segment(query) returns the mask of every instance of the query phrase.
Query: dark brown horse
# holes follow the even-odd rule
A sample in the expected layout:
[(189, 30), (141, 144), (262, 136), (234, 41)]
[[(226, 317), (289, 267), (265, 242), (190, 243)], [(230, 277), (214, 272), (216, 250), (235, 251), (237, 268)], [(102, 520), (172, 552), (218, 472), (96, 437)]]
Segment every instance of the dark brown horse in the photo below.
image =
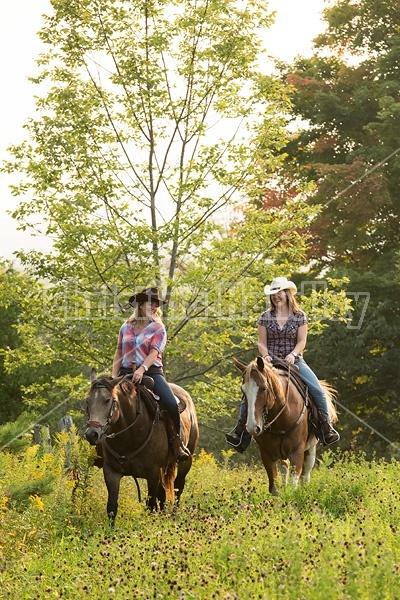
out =
[[(287, 458), (292, 468), (292, 482), (297, 485), (301, 475), (306, 482), (310, 482), (310, 474), (315, 462), (318, 440), (308, 418), (309, 406), (297, 387), (284, 371), (278, 370), (262, 358), (258, 357), (247, 366), (234, 358), (235, 365), (243, 372), (242, 390), (247, 401), (247, 419), (246, 428), (253, 436), (260, 449), (261, 458), (268, 475), (270, 493), (277, 495), (276, 481), (278, 464), (280, 468), (284, 484), (286, 484), (289, 470)], [(337, 416), (332, 400), (332, 390), (325, 383), (321, 382), (326, 394), (331, 421), (336, 422)]]
[(89, 443), (96, 446), (98, 453), (103, 459), (103, 473), (108, 492), (107, 513), (113, 524), (117, 514), (120, 483), (123, 476), (130, 476), (147, 480), (148, 495), (147, 506), (152, 510), (164, 507), (166, 499), (178, 502), (184, 488), (186, 476), (192, 465), (192, 456), (198, 441), (199, 433), (195, 407), (189, 394), (182, 388), (174, 384), (170, 384), (172, 390), (184, 407), (181, 416), (181, 437), (191, 453), (190, 459), (180, 463), (175, 462), (169, 440), (169, 428), (166, 416), (158, 403), (151, 398), (151, 394), (141, 387), (139, 392), (134, 384), (124, 377), (93, 379), (87, 398), (88, 421), (85, 436)]

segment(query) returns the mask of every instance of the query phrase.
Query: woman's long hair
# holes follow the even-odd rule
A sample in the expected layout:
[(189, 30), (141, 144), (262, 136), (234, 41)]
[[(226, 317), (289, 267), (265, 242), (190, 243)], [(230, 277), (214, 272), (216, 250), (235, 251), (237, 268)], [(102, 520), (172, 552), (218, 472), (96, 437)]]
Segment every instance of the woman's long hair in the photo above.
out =
[[(297, 313), (300, 309), (300, 308), (294, 296), (289, 289), (284, 289), (288, 301), (289, 307), (290, 312)], [(270, 295), (270, 306), (271, 310), (276, 308), (273, 302), (272, 297), (274, 295)]]
[[(145, 304), (143, 301), (142, 303), (137, 305), (132, 315), (128, 318), (126, 322), (129, 323), (133, 323), (141, 320), (144, 316), (141, 310), (141, 307)], [(158, 306), (153, 316), (153, 320), (160, 322), (162, 321), (162, 312), (160, 306)]]

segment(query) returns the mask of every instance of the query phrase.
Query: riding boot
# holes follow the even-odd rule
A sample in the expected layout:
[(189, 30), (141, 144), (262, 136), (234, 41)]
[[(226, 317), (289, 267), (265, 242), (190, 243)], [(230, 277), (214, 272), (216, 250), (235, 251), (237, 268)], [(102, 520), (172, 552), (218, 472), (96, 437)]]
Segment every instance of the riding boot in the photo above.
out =
[(328, 446), (339, 441), (340, 437), (339, 433), (337, 432), (327, 420), (320, 417), (319, 424), (321, 429), (323, 445)]
[(183, 462), (190, 458), (191, 454), (189, 450), (183, 442), (179, 434), (175, 434), (170, 440), (172, 445), (174, 456), (174, 460), (178, 462)]
[(251, 441), (251, 435), (247, 431), (245, 426), (247, 418), (246, 418), (245, 422), (240, 418), (235, 428), (230, 432), (225, 435), (226, 440), (234, 449), (240, 453), (242, 453), (246, 450), (249, 445)]

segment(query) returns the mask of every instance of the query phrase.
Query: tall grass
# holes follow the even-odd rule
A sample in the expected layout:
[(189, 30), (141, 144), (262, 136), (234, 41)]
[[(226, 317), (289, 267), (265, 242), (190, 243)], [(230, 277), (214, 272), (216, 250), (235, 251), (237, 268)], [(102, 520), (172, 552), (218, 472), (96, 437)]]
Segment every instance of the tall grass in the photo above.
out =
[(5, 453), (0, 455), (0, 597), (30, 599), (36, 598), (155, 599), (289, 599), (400, 599), (398, 588), (400, 572), (400, 470), (398, 462), (367, 461), (361, 456), (325, 454), (307, 486), (282, 489), (278, 498), (268, 495), (266, 473), (260, 465), (235, 467), (235, 458), (228, 450), (223, 464), (218, 464), (211, 454), (200, 452), (188, 477), (180, 508), (169, 507), (164, 513), (150, 514), (138, 503), (136, 487), (132, 479), (124, 477), (120, 495), (120, 507), (115, 528), (110, 530), (106, 516), (106, 492), (101, 471), (90, 466), (92, 453), (88, 445), (74, 433), (61, 435), (51, 454), (41, 454), (37, 446), (17, 456)]

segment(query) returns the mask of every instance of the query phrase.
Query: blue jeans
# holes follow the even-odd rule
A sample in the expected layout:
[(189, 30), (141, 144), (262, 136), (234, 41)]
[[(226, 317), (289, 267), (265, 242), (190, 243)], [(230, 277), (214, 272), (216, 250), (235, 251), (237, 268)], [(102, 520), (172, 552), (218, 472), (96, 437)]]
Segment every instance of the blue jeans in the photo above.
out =
[[(180, 416), (177, 401), (160, 367), (154, 368), (150, 366), (149, 375), (154, 381), (154, 386), (153, 391), (155, 395), (159, 396), (161, 405), (168, 413), (173, 422), (177, 433), (180, 434)], [(127, 368), (121, 367), (119, 371), (118, 375), (124, 375), (132, 372), (132, 368)]]
[(321, 413), (328, 423), (330, 423), (330, 418), (329, 418), (327, 401), (325, 393), (316, 375), (302, 358), (300, 358), (295, 361), (295, 365), (299, 368), (299, 377), (308, 387), (309, 391)]
[(174, 424), (177, 433), (180, 434), (180, 416), (177, 401), (167, 381), (162, 373), (150, 373), (154, 381), (154, 394), (160, 397), (160, 404), (166, 409)]
[[(304, 360), (305, 359), (297, 359), (295, 364), (299, 369), (299, 377), (308, 386), (309, 391), (321, 413), (328, 423), (330, 423), (326, 395), (318, 379), (314, 373)], [(247, 419), (247, 409), (244, 395), (240, 403), (239, 421), (245, 423)], [(245, 449), (250, 444), (251, 436), (245, 428), (242, 439), (242, 445)]]

